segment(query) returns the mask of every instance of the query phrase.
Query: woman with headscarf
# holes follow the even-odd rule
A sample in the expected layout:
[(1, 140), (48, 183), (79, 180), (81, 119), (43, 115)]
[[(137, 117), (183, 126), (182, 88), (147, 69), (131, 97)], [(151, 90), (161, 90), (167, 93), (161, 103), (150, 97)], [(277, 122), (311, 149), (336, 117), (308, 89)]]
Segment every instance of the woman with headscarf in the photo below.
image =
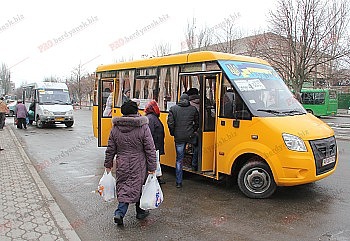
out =
[[(155, 146), (156, 150), (159, 150), (159, 157), (165, 154), (164, 149), (164, 138), (165, 136), (164, 127), (162, 123), (159, 118), (160, 114), (160, 111), (157, 103), (154, 99), (146, 105), (145, 110), (144, 110), (149, 121), (149, 125)], [(159, 177), (157, 177), (160, 184), (165, 184), (165, 181), (163, 180)]]
[(144, 210), (140, 208), (140, 200), (143, 184), (144, 184), (148, 173), (154, 173), (156, 169), (156, 152), (150, 129), (148, 125), (148, 120), (146, 116), (141, 116), (138, 112), (138, 107), (136, 103), (132, 101), (128, 101), (121, 106), (122, 117), (114, 117), (112, 120), (113, 126), (111, 130), (105, 155), (105, 160), (104, 165), (108, 173), (113, 166), (113, 160), (116, 156), (116, 183), (118, 206), (114, 214), (114, 222), (119, 225), (123, 225), (123, 219), (128, 209), (129, 204), (136, 203), (136, 219), (144, 219), (149, 215), (149, 211)]

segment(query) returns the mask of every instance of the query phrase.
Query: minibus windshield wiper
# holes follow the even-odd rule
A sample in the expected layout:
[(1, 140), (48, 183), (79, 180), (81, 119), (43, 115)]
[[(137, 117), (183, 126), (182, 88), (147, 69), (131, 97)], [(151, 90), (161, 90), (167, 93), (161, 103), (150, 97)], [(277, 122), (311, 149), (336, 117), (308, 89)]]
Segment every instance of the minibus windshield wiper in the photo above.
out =
[(278, 115), (283, 113), (280, 112), (275, 110), (269, 109), (257, 109), (257, 111), (267, 112), (270, 113)]
[(306, 114), (304, 112), (297, 110), (291, 110), (289, 111), (283, 111), (282, 113), (290, 114), (294, 114), (299, 115)]

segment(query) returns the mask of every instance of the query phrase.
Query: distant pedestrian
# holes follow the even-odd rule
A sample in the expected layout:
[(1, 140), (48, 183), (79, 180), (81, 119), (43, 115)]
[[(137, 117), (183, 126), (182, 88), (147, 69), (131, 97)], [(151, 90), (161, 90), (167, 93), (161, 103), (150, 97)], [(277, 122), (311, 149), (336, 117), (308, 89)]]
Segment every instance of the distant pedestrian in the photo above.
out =
[(174, 136), (174, 139), (176, 151), (176, 188), (182, 188), (183, 164), (183, 160), (185, 152), (185, 148), (187, 143), (193, 143), (194, 138), (196, 138), (196, 133), (199, 127), (199, 114), (197, 110), (194, 106), (190, 105), (189, 98), (188, 94), (182, 94), (178, 103), (170, 108), (167, 122), (171, 137)]
[(9, 113), (9, 110), (5, 102), (3, 97), (0, 97), (0, 129), (4, 129), (3, 128), (5, 124), (6, 114)]
[(140, 202), (142, 187), (146, 180), (147, 173), (155, 173), (156, 167), (156, 152), (150, 129), (148, 125), (148, 120), (146, 116), (141, 116), (138, 112), (138, 107), (136, 103), (132, 101), (128, 101), (121, 106), (122, 117), (114, 117), (112, 120), (113, 126), (111, 130), (105, 155), (105, 160), (104, 165), (108, 173), (113, 166), (113, 160), (116, 156), (116, 182), (118, 206), (114, 213), (114, 222), (119, 225), (123, 225), (123, 219), (131, 203), (136, 203), (136, 219), (144, 219), (149, 215), (149, 211), (140, 208)]
[[(164, 140), (165, 136), (164, 127), (162, 123), (159, 118), (160, 116), (160, 111), (157, 103), (154, 99), (146, 105), (145, 110), (144, 110), (149, 121), (149, 125), (155, 146), (156, 150), (160, 151), (159, 152), (159, 158), (161, 157), (160, 156), (165, 154), (164, 149)], [(160, 176), (157, 176), (158, 180), (160, 184), (165, 184), (165, 181), (160, 178)]]
[(15, 113), (17, 121), (17, 128), (22, 129), (22, 128), (27, 129), (26, 121), (27, 113), (28, 115), (27, 110), (25, 106), (20, 99), (19, 101), (18, 99), (15, 111)]

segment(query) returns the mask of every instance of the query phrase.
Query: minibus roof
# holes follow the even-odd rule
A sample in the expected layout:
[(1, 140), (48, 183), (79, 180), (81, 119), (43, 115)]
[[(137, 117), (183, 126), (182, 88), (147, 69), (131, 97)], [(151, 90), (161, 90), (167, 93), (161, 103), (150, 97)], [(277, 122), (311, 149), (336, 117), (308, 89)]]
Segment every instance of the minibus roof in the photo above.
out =
[(237, 55), (226, 53), (210, 51), (199, 51), (201, 52), (196, 52), (158, 57), (147, 59), (138, 60), (105, 65), (98, 66), (96, 72), (124, 69), (141, 68), (163, 66), (179, 64), (191, 63), (211, 61), (218, 60), (233, 60), (247, 62), (252, 62), (264, 64), (269, 65), (268, 62), (259, 58), (240, 55)]

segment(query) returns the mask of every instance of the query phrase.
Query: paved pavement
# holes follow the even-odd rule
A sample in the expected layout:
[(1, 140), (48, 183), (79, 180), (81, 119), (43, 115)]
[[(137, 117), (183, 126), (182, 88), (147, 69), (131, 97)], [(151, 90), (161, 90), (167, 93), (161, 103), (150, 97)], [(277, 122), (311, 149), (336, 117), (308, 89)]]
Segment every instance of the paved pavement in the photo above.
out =
[[(28, 157), (24, 151), (14, 132), (16, 131), (11, 124), (7, 124), (0, 132), (0, 148), (5, 149), (0, 152), (0, 175), (1, 179), (0, 184), (0, 241), (38, 240), (47, 241), (56, 240), (60, 241), (64, 240), (75, 241), (80, 239), (70, 224), (53, 198)], [(18, 131), (27, 131), (23, 129)]]

